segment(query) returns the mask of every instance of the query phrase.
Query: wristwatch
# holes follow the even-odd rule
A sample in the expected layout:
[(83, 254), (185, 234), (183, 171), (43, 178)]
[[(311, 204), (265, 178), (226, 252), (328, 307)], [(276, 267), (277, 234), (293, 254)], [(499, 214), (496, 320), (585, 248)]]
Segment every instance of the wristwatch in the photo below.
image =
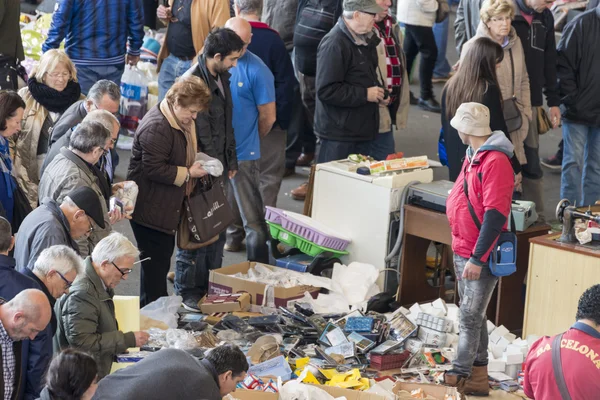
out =
[(186, 173), (185, 183), (187, 183), (189, 181), (190, 177), (190, 173), (189, 169), (186, 169), (187, 172)]

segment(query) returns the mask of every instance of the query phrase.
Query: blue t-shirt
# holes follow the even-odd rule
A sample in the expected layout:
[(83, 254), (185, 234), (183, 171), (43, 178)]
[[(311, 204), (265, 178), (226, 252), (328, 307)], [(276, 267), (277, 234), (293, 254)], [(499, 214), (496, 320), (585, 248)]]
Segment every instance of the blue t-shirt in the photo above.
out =
[(276, 100), (273, 74), (260, 58), (247, 50), (245, 55), (238, 60), (237, 66), (230, 70), (230, 86), (233, 105), (233, 126), (236, 144), (237, 157), (239, 161), (255, 160), (260, 158), (260, 139), (258, 129), (258, 123), (259, 115), (258, 106), (277, 101)]

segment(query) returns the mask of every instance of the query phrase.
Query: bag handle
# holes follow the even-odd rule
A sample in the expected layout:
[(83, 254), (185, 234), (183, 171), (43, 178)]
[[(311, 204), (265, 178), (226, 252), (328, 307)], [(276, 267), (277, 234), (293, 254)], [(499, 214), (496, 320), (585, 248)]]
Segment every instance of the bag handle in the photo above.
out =
[(567, 387), (563, 372), (561, 358), (561, 349), (560, 345), (564, 333), (555, 337), (552, 344), (552, 362), (554, 373), (555, 379), (560, 393), (563, 400), (571, 400), (571, 396)]
[[(475, 224), (479, 231), (481, 231), (481, 223), (478, 218), (474, 210), (469, 198), (468, 193), (468, 188), (466, 172), (466, 168), (465, 166), (464, 173), (463, 188), (467, 201), (468, 208), (472, 218)], [(511, 232), (516, 234), (516, 228), (514, 218), (512, 212), (512, 208), (509, 213), (511, 222)]]
[(511, 70), (512, 84), (512, 88), (513, 98), (516, 98), (515, 89), (515, 79), (514, 62), (513, 58), (512, 49), (509, 49), (509, 53), (511, 65)]

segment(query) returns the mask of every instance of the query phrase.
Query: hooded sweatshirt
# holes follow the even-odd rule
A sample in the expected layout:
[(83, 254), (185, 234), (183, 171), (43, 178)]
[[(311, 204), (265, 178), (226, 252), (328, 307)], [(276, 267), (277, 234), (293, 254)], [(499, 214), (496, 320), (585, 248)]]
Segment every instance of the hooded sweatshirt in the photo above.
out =
[[(524, 149), (524, 141), (527, 136), (529, 128), (529, 122), (532, 118), (530, 86), (530, 82), (522, 43), (513, 26), (511, 28), (507, 40), (502, 46), (504, 53), (504, 57), (497, 70), (497, 79), (501, 92), (503, 101), (511, 99), (514, 95), (517, 101), (517, 106), (521, 113), (522, 121), (523, 122), (521, 128), (513, 132), (507, 133), (515, 147), (514, 151), (520, 164), (526, 164), (527, 161)], [(476, 35), (465, 44), (461, 53), (461, 61), (475, 40), (481, 37), (486, 37), (492, 39), (489, 29), (485, 24), (481, 22), (478, 27)], [(513, 71), (514, 73), (514, 89), (513, 86)], [(511, 65), (511, 52), (513, 61)]]
[[(494, 131), (485, 143), (476, 152), (469, 146), (463, 168), (452, 189), (446, 203), (447, 214), (452, 234), (452, 248), (454, 253), (479, 266), (487, 265), (489, 255), (501, 231), (506, 229), (508, 217), (511, 207), (514, 184), (514, 175), (510, 160), (513, 154), (514, 147), (502, 131)], [(477, 227), (469, 211), (467, 199), (463, 187), (465, 178), (468, 186), (468, 196), (477, 217), (481, 224), (481, 232)]]

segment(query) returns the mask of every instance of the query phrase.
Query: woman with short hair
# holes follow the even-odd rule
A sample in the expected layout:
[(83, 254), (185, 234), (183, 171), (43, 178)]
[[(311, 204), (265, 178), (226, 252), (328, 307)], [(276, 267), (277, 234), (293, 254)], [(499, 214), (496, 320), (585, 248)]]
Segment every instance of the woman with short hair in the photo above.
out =
[(49, 147), (51, 131), (54, 124), (67, 108), (80, 99), (81, 91), (77, 78), (75, 66), (63, 50), (50, 50), (43, 54), (37, 67), (35, 67), (27, 83), (27, 87), (21, 89), (19, 93), (26, 105), (22, 122), (22, 131), (11, 138), (11, 149), (14, 159), (14, 174), (20, 187), (24, 192), (32, 208), (36, 208), (38, 204), (38, 187), (40, 179), (40, 171)]
[(143, 258), (151, 258), (142, 262), (141, 285), (140, 292), (142, 306), (167, 295), (166, 276), (170, 268), (175, 242), (175, 236), (181, 219), (185, 214), (183, 207), (184, 196), (191, 194), (196, 179), (208, 173), (195, 160), (198, 149), (195, 120), (198, 113), (206, 110), (211, 98), (210, 92), (203, 80), (195, 76), (186, 76), (179, 79), (167, 92), (165, 99), (147, 113), (136, 131), (128, 172), (127, 180), (134, 180), (139, 188), (138, 200), (131, 221), (131, 226)]
[(25, 107), (25, 103), (22, 99), (16, 92), (8, 91), (0, 91), (0, 216), (4, 217), (12, 224), (14, 204), (14, 192), (16, 188), (16, 182), (12, 176), (13, 164), (10, 156), (9, 147), (9, 138), (20, 131)]
[(46, 385), (40, 394), (39, 400), (91, 400), (95, 393), (97, 388), (98, 369), (97, 364), (93, 357), (86, 353), (72, 348), (67, 348), (56, 356), (50, 364), (46, 377)]

